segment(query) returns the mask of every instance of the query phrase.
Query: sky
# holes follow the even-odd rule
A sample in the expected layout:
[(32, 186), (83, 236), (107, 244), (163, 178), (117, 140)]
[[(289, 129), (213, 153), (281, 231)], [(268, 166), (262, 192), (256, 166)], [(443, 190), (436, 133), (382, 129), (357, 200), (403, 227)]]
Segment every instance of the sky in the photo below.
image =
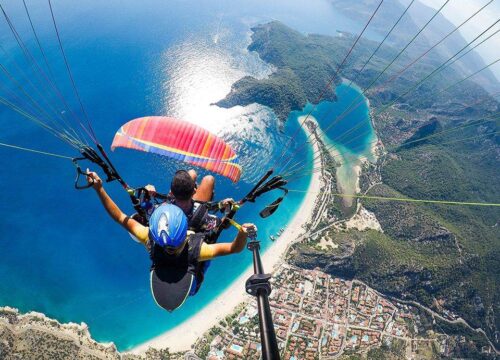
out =
[[(469, 22), (462, 27), (459, 31), (466, 40), (470, 41), (492, 24), (500, 18), (500, 0), (495, 0), (484, 9)], [(460, 24), (478, 10), (491, 0), (451, 0), (442, 11), (443, 15), (451, 22), (456, 25)], [(486, 64), (489, 64), (500, 58), (500, 32), (483, 44), (476, 48), (477, 53), (482, 56)], [(424, 4), (433, 8), (437, 9), (445, 3), (445, 0), (419, 0)], [(500, 80), (500, 61), (489, 68), (494, 72), (496, 77)], [(486, 37), (500, 29), (500, 23), (498, 23), (488, 32), (483, 36)]]

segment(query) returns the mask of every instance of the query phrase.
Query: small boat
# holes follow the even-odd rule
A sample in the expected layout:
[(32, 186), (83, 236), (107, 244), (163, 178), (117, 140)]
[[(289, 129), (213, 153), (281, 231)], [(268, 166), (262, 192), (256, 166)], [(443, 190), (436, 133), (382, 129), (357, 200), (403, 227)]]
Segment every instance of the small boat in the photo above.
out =
[(284, 227), (280, 228), (279, 233), (280, 235), (286, 230), (283, 228)]
[(275, 241), (276, 240), (275, 236), (271, 235), (270, 234), (270, 239), (271, 241)]

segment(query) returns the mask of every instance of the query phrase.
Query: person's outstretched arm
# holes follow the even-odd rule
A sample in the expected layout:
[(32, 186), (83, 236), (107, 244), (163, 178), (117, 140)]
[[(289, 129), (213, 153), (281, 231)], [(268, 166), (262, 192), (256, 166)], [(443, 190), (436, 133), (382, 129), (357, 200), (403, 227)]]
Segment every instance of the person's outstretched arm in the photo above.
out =
[(250, 234), (255, 233), (257, 230), (254, 224), (246, 223), (248, 224), (243, 224), (239, 230), (237, 235), (234, 240), (230, 243), (203, 244), (200, 255), (200, 261), (204, 261), (209, 260), (216, 257), (221, 256), (238, 253), (242, 251), (245, 247), (248, 238)]
[(121, 210), (109, 196), (104, 189), (102, 181), (96, 172), (89, 172), (87, 169), (87, 181), (91, 183), (105, 209), (111, 218), (125, 228), (129, 232), (139, 239), (142, 243), (146, 244), (148, 237), (148, 228), (144, 226), (135, 220), (123, 213)]

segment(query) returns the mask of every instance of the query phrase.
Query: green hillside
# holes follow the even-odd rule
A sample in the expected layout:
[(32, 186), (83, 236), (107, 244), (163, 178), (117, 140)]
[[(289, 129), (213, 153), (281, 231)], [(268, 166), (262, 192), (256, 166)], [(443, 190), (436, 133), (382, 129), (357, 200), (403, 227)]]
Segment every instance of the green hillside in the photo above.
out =
[[(362, 205), (375, 214), (383, 229), (383, 233), (375, 231), (328, 232), (339, 247), (324, 252), (312, 241), (295, 245), (288, 259), (296, 265), (308, 268), (318, 267), (331, 274), (364, 280), (369, 286), (396, 297), (414, 300), (439, 312), (449, 311), (463, 318), (473, 326), (483, 328), (493, 342), (500, 323), (495, 314), (499, 313), (500, 225), (500, 209), (496, 207), (426, 205), (413, 203), (363, 200)], [(375, 128), (388, 153), (380, 158), (378, 166), (370, 166), (363, 178), (370, 178), (376, 172), (383, 182), (371, 188), (368, 195), (467, 202), (500, 203), (500, 142), (497, 115), (499, 104), (475, 83), (466, 80), (453, 87), (462, 78), (456, 71), (448, 68), (414, 87), (419, 82), (441, 64), (434, 57), (429, 60), (425, 58), (395, 78), (396, 69), (387, 70), (366, 94), (370, 101)], [(250, 49), (257, 52), (262, 59), (275, 67), (275, 71), (266, 79), (244, 78), (234, 84), (230, 94), (217, 104), (224, 106), (245, 105), (255, 102), (272, 108), (280, 119), (286, 120), (289, 111), (299, 109), (308, 101), (314, 104), (355, 38), (351, 35), (343, 33), (336, 37), (316, 35), (303, 35), (277, 22), (254, 27)], [(359, 71), (378, 43), (362, 39), (341, 73), (347, 79), (354, 79), (361, 88), (368, 87), (389, 62), (398, 54), (399, 49), (383, 46), (360, 75)], [(403, 64), (412, 61), (407, 54), (398, 57)], [(380, 86), (387, 79), (390, 85)]]

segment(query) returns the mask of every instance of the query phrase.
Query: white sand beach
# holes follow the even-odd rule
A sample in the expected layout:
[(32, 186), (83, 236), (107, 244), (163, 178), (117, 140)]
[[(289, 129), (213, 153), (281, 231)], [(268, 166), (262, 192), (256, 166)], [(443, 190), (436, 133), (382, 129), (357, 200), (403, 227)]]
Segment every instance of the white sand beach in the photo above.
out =
[[(180, 351), (189, 350), (196, 340), (223, 318), (233, 311), (235, 307), (249, 298), (244, 291), (246, 279), (253, 273), (253, 269), (250, 265), (224, 292), (210, 303), (202, 310), (178, 326), (153, 339), (142, 344), (131, 350), (132, 353), (144, 353), (149, 347), (158, 348), (168, 348), (172, 351)], [(313, 174), (306, 194), (298, 210), (293, 218), (287, 225), (285, 230), (278, 241), (274, 242), (262, 255), (262, 260), (265, 271), (270, 272), (276, 268), (280, 263), (289, 246), (304, 232), (303, 226), (311, 220), (312, 215), (321, 184), (321, 170)], [(313, 168), (321, 168), (321, 161), (316, 158)], [(305, 131), (309, 136), (309, 130), (304, 126)], [(315, 152), (318, 144), (313, 144)]]

